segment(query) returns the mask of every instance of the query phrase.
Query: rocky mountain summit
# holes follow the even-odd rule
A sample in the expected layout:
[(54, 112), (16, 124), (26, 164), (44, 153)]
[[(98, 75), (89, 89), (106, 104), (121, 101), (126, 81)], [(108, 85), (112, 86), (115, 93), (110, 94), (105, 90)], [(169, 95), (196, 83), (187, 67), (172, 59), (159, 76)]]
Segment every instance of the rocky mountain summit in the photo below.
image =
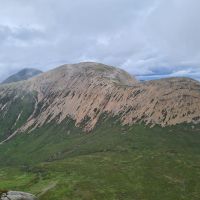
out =
[[(0, 120), (0, 124), (6, 123), (5, 122), (13, 112), (15, 108), (15, 113), (10, 121), (10, 129), (5, 129), (1, 131), (5, 134), (0, 135), (1, 141), (5, 142), (10, 139), (19, 132), (30, 132), (35, 129), (51, 122), (60, 123), (69, 118), (75, 121), (76, 126), (83, 128), (86, 132), (93, 129), (103, 114), (118, 117), (122, 124), (126, 124), (131, 125), (135, 123), (144, 123), (150, 126), (158, 125), (165, 126), (174, 125), (182, 123), (200, 123), (200, 82), (187, 78), (172, 78), (143, 82), (138, 81), (126, 72), (117, 68), (97, 63), (88, 62), (71, 65), (65, 65), (22, 82), (0, 86), (0, 107), (1, 113)], [(18, 106), (16, 109), (16, 101)]]
[(16, 82), (24, 80), (26, 80), (33, 77), (38, 75), (42, 73), (42, 71), (40, 70), (30, 68), (26, 68), (22, 70), (17, 73), (10, 76), (8, 78), (2, 82), (3, 84)]
[(37, 200), (37, 199), (34, 195), (27, 193), (15, 191), (10, 191), (6, 192), (7, 191), (3, 192), (0, 192), (0, 200)]

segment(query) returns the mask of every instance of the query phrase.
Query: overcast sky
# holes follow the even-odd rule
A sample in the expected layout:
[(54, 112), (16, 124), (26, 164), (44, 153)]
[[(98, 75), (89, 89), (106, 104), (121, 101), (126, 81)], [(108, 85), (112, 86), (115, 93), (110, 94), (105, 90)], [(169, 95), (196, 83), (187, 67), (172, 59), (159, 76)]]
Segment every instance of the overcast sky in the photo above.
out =
[(42, 70), (46, 70), (65, 63), (76, 63), (82, 61), (95, 61), (120, 67), (136, 75), (141, 79), (148, 79), (173, 76), (189, 76), (200, 80), (200, 0), (0, 0), (0, 80), (22, 68), (37, 68)]

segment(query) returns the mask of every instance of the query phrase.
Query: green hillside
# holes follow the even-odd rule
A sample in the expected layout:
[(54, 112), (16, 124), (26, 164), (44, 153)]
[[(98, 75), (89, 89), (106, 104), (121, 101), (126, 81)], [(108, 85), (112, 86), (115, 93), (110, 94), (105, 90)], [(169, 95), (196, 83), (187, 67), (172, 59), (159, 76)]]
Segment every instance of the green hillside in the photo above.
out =
[(10, 92), (9, 95), (0, 98), (0, 104), (4, 105), (5, 103), (6, 107), (1, 110), (0, 119), (0, 141), (4, 140), (16, 130), (24, 124), (31, 115), (33, 113), (35, 101), (34, 98), (34, 94), (22, 92), (15, 97), (16, 93), (14, 92)]
[(53, 200), (57, 199), (64, 200), (141, 200), (195, 200), (199, 199), (200, 193), (200, 126), (186, 125), (182, 125), (164, 128), (158, 127), (150, 128), (144, 125), (122, 126), (117, 119), (109, 118), (105, 115), (102, 118), (95, 129), (89, 133), (83, 133), (80, 128), (75, 128), (73, 120), (68, 119), (60, 125), (52, 123), (36, 130), (30, 134), (21, 134), (11, 141), (0, 146), (0, 189), (17, 190), (26, 191), (35, 194), (42, 200)]

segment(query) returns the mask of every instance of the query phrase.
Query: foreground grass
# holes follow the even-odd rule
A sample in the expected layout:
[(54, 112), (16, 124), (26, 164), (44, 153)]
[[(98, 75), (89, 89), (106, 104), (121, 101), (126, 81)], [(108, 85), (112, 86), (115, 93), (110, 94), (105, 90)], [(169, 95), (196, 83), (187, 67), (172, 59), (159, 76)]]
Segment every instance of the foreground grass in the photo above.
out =
[(156, 127), (151, 129), (142, 125), (130, 127), (122, 127), (114, 120), (103, 120), (91, 134), (83, 134), (79, 129), (75, 129), (72, 122), (65, 122), (67, 126), (63, 125), (59, 127), (53, 126), (46, 127), (30, 135), (21, 135), (12, 142), (0, 147), (0, 189), (10, 189), (26, 191), (37, 195), (42, 200), (98, 200), (102, 199), (111, 200), (182, 200), (197, 200), (200, 196), (200, 140), (199, 127), (192, 128), (188, 125), (164, 128)]

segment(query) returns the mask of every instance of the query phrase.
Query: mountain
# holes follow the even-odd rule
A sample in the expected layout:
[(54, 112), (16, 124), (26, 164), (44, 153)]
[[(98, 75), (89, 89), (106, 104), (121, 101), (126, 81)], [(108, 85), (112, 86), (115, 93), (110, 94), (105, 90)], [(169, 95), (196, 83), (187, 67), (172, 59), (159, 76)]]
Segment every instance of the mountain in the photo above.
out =
[(0, 190), (16, 190), (28, 192), (38, 196), (39, 200), (68, 199), (74, 200), (79, 199), (83, 200), (104, 199), (108, 200), (117, 199), (124, 199), (128, 200), (139, 199), (155, 200), (188, 199), (194, 200), (199, 198), (200, 185), (199, 181), (200, 167), (200, 82), (187, 78), (172, 78), (140, 82), (123, 70), (98, 63), (88, 62), (71, 65), (64, 65), (30, 79), (16, 83), (0, 85), (0, 186)]
[[(64, 65), (46, 73), (18, 84), (2, 86), (0, 88), (0, 108), (2, 113), (1, 124), (4, 122), (10, 111), (12, 113), (16, 106), (16, 101), (19, 108), (18, 111), (13, 114), (12, 121), (9, 127), (12, 127), (9, 134), (6, 132), (0, 134), (9, 136), (8, 139), (18, 132), (31, 131), (37, 128), (54, 121), (59, 124), (68, 117), (74, 120), (77, 127), (81, 127), (86, 131), (91, 131), (95, 126), (101, 116), (106, 113), (110, 116), (118, 116), (123, 124), (132, 124), (144, 122), (150, 126), (159, 125), (163, 126), (180, 124), (181, 123), (198, 123), (200, 120), (200, 83), (191, 79), (185, 78), (172, 78), (146, 82), (139, 82), (123, 70), (108, 66), (96, 63), (82, 63), (73, 65)], [(29, 112), (25, 113), (22, 106), (29, 105)]]
[(2, 83), (4, 84), (16, 82), (24, 80), (26, 80), (33, 77), (38, 75), (42, 73), (42, 71), (40, 70), (35, 69), (31, 68), (26, 68), (24, 69), (23, 69), (17, 73), (10, 76), (5, 80)]

